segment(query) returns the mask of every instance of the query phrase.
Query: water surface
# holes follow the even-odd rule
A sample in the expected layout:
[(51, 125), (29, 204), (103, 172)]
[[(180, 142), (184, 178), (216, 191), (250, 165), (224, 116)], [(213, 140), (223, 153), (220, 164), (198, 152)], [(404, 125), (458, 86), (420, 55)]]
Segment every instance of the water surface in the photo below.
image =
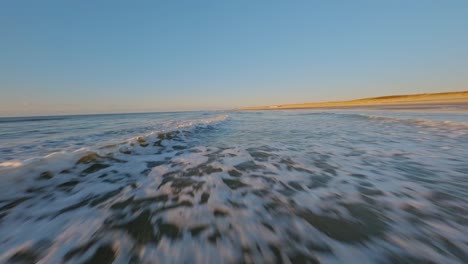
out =
[(0, 119), (0, 262), (91, 263), (221, 263), (255, 262), (312, 263), (387, 263), (404, 262), (467, 263), (468, 256), (468, 115), (461, 113), (418, 113), (359, 111), (297, 111), (220, 112), (197, 112)]

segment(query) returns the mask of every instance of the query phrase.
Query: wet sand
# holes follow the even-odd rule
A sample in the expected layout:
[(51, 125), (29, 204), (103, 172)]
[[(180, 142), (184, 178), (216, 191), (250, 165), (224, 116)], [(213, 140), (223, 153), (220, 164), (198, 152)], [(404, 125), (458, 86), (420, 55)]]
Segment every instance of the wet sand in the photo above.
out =
[(401, 95), (384, 96), (380, 97), (368, 98), (344, 101), (323, 102), (296, 104), (290, 104), (266, 106), (239, 108), (234, 110), (274, 110), (297, 109), (368, 109), (379, 110), (424, 111), (451, 112), (468, 112), (468, 91), (463, 91), (461, 92), (453, 92), (439, 93), (423, 94)]

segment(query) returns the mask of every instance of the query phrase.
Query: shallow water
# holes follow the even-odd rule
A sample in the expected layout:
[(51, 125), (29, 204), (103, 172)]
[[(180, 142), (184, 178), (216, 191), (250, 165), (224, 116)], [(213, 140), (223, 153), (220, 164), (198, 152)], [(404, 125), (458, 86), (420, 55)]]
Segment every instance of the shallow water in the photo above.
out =
[(305, 111), (201, 112), (0, 119), (0, 262), (89, 263), (221, 263), (253, 262), (314, 263), (412, 263), (417, 262), (468, 263), (468, 115), (451, 113), (418, 113), (355, 111)]

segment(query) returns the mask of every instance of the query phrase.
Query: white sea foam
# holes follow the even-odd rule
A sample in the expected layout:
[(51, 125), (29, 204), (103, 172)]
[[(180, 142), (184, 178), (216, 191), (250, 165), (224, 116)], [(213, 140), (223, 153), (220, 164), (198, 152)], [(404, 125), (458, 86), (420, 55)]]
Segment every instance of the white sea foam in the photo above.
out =
[(21, 166), (22, 163), (17, 161), (5, 161), (7, 162), (2, 162), (0, 163), (0, 167), (8, 168)]
[[(467, 242), (468, 182), (466, 178), (467, 138), (454, 127), (442, 126), (444, 133), (425, 124), (390, 119), (394, 131), (384, 124), (388, 119), (339, 114), (299, 114), (295, 112), (278, 112), (259, 115), (255, 113), (233, 113), (229, 122), (224, 122), (228, 117), (203, 118), (167, 123), (166, 130), (150, 131), (123, 141), (54, 154), (11, 166), (2, 172), (2, 179), (11, 179), (10, 183), (2, 181), (0, 205), (0, 262), (29, 258), (29, 262), (83, 262), (103, 257), (118, 263), (159, 261), (176, 263), (189, 262), (298, 262), (306, 260), (327, 263), (339, 263), (357, 260), (362, 263), (435, 261), (441, 263), (463, 263), (468, 258), (463, 249)], [(425, 132), (423, 138), (415, 129)]]
[(371, 115), (362, 115), (370, 119), (374, 119), (383, 121), (394, 122), (406, 122), (421, 126), (436, 127), (447, 129), (462, 129), (467, 130), (468, 128), (468, 122), (460, 122), (445, 120), (439, 121), (441, 120), (434, 120), (419, 118), (399, 118), (383, 116)]

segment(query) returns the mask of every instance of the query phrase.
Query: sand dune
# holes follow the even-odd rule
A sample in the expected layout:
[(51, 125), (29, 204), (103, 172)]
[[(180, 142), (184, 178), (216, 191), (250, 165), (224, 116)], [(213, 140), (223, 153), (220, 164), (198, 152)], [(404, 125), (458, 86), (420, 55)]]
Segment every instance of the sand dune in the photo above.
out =
[(432, 93), (424, 94), (396, 95), (368, 98), (366, 98), (344, 101), (320, 102), (314, 103), (292, 104), (265, 106), (241, 108), (235, 110), (267, 110), (290, 109), (298, 109), (321, 108), (338, 109), (349, 108), (364, 109), (368, 108), (377, 109), (386, 109), (397, 110), (401, 109), (406, 110), (425, 110), (458, 111), (468, 111), (468, 91), (463, 91), (459, 92)]

